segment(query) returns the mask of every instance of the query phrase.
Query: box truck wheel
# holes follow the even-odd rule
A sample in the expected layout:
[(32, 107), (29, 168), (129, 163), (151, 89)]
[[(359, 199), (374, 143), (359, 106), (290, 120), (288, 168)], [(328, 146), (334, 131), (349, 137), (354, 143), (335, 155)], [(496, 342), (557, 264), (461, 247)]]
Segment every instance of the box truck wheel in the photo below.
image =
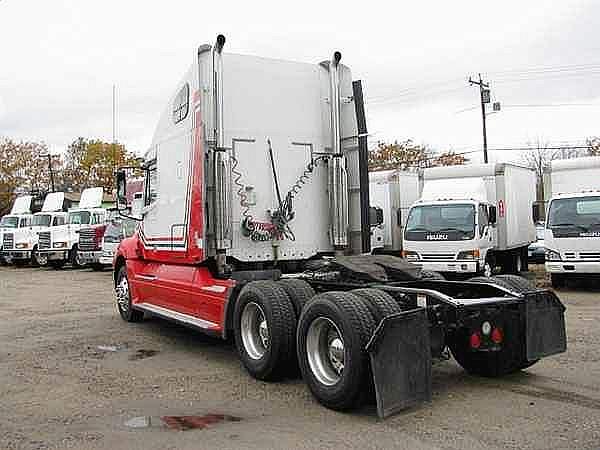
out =
[(76, 244), (71, 250), (69, 254), (69, 261), (74, 268), (80, 268), (83, 266), (83, 262), (80, 255), (78, 251), (78, 247)]
[(288, 373), (295, 363), (296, 354), (295, 345), (296, 319), (292, 303), (285, 291), (277, 282), (269, 280), (249, 282), (241, 291), (234, 308), (234, 331), (236, 346), (241, 360), (248, 371), (253, 377), (262, 380), (273, 380), (281, 378)]
[(122, 319), (128, 322), (138, 322), (142, 320), (144, 316), (143, 312), (132, 308), (130, 286), (128, 280), (126, 267), (124, 264), (119, 270), (116, 278), (115, 287), (115, 296), (118, 310)]
[(551, 284), (553, 288), (562, 288), (566, 286), (566, 280), (563, 274), (551, 274)]
[(48, 258), (46, 254), (44, 254), (40, 253), (38, 247), (36, 246), (32, 252), (33, 258), (31, 258), (35, 260), (35, 264), (42, 267), (47, 265), (48, 263)]
[(351, 293), (359, 297), (368, 308), (375, 320), (377, 324), (385, 317), (402, 311), (399, 305), (392, 296), (385, 292), (377, 289), (367, 288), (363, 289), (352, 290)]
[(368, 356), (364, 348), (375, 329), (376, 323), (369, 310), (360, 298), (349, 292), (325, 292), (314, 297), (305, 307), (299, 320), (297, 336), (298, 358), (301, 372), (311, 391), (318, 401), (327, 407), (337, 410), (346, 410), (360, 405), (366, 395), (372, 392)]
[(288, 278), (290, 279), (282, 279), (277, 282), (286, 292), (292, 303), (296, 317), (297, 318), (299, 317), (304, 306), (311, 298), (315, 296), (315, 291), (306, 281), (298, 279)]

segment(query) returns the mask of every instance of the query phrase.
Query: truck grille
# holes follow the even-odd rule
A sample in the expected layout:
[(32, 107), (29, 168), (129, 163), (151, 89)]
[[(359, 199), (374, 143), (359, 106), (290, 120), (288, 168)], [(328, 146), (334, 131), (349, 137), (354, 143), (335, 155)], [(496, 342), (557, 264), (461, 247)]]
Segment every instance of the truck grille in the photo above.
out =
[(38, 248), (41, 249), (50, 249), (51, 247), (51, 235), (49, 231), (46, 231), (38, 233)]
[(453, 254), (429, 254), (425, 253), (427, 254), (421, 254), (421, 259), (427, 261), (427, 260), (444, 261), (451, 261), (455, 260), (455, 255)]
[(96, 247), (95, 236), (95, 228), (81, 228), (79, 234), (79, 239), (78, 248), (83, 251), (87, 251), (100, 250)]
[(14, 245), (14, 234), (12, 233), (5, 233), (3, 239), (3, 250), (9, 250), (13, 249)]
[(581, 259), (600, 259), (600, 252), (580, 252), (579, 255)]

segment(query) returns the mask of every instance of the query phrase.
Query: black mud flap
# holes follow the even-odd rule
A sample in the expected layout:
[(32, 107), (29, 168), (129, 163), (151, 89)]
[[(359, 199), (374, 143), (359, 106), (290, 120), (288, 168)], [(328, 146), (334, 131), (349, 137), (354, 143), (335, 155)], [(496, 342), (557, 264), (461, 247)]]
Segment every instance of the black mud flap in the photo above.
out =
[(551, 290), (530, 292), (525, 294), (526, 310), (526, 356), (528, 361), (533, 361), (543, 357), (559, 353), (566, 351), (566, 332), (564, 315), (565, 307), (555, 294)]
[(376, 394), (378, 414), (380, 418), (385, 418), (399, 411), (420, 403), (431, 400), (431, 352), (427, 313), (425, 308), (420, 308), (387, 316), (380, 323), (375, 331), (366, 348), (369, 352)]

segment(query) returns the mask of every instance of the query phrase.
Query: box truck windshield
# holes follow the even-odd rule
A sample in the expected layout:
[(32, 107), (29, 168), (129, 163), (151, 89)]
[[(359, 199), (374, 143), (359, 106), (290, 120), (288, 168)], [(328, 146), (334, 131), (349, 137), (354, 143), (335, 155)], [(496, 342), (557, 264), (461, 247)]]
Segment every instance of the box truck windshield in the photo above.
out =
[(414, 206), (411, 210), (406, 226), (405, 237), (406, 240), (420, 241), (431, 240), (445, 240), (449, 241), (473, 239), (475, 235), (475, 208), (473, 204), (445, 204), (443, 205), (430, 205)]
[(19, 218), (15, 216), (5, 216), (0, 223), (0, 227), (9, 228), (17, 228), (18, 226), (18, 222)]
[(590, 197), (579, 197), (554, 199), (551, 203), (549, 210), (548, 221), (548, 228), (552, 230), (554, 237), (579, 237), (600, 236), (600, 196), (594, 196)]
[(48, 214), (35, 214), (33, 218), (32, 226), (37, 227), (46, 227), (50, 226), (51, 222), (52, 216)]
[(75, 211), (77, 212), (73, 212), (69, 213), (69, 223), (72, 224), (89, 224), (90, 222), (90, 213), (87, 211)]

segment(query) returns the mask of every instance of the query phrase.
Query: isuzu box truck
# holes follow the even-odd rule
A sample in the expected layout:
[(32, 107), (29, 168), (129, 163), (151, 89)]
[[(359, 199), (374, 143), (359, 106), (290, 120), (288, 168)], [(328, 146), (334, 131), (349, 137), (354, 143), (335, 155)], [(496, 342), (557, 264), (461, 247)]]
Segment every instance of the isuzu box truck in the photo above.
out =
[(600, 157), (583, 157), (581, 158), (552, 161), (550, 170), (546, 173), (546, 185), (550, 186), (552, 196), (548, 205), (545, 236), (546, 256), (545, 266), (554, 287), (562, 287), (568, 278), (596, 276), (600, 274)]
[(412, 206), (404, 232), (404, 258), (425, 269), (447, 273), (492, 275), (498, 266), (503, 273), (519, 273), (527, 267), (527, 246), (536, 239), (532, 210), (535, 197), (536, 179), (533, 170), (512, 164), (496, 163), (439, 167), (426, 169), (421, 172), (422, 182), (422, 192), (419, 200)]

